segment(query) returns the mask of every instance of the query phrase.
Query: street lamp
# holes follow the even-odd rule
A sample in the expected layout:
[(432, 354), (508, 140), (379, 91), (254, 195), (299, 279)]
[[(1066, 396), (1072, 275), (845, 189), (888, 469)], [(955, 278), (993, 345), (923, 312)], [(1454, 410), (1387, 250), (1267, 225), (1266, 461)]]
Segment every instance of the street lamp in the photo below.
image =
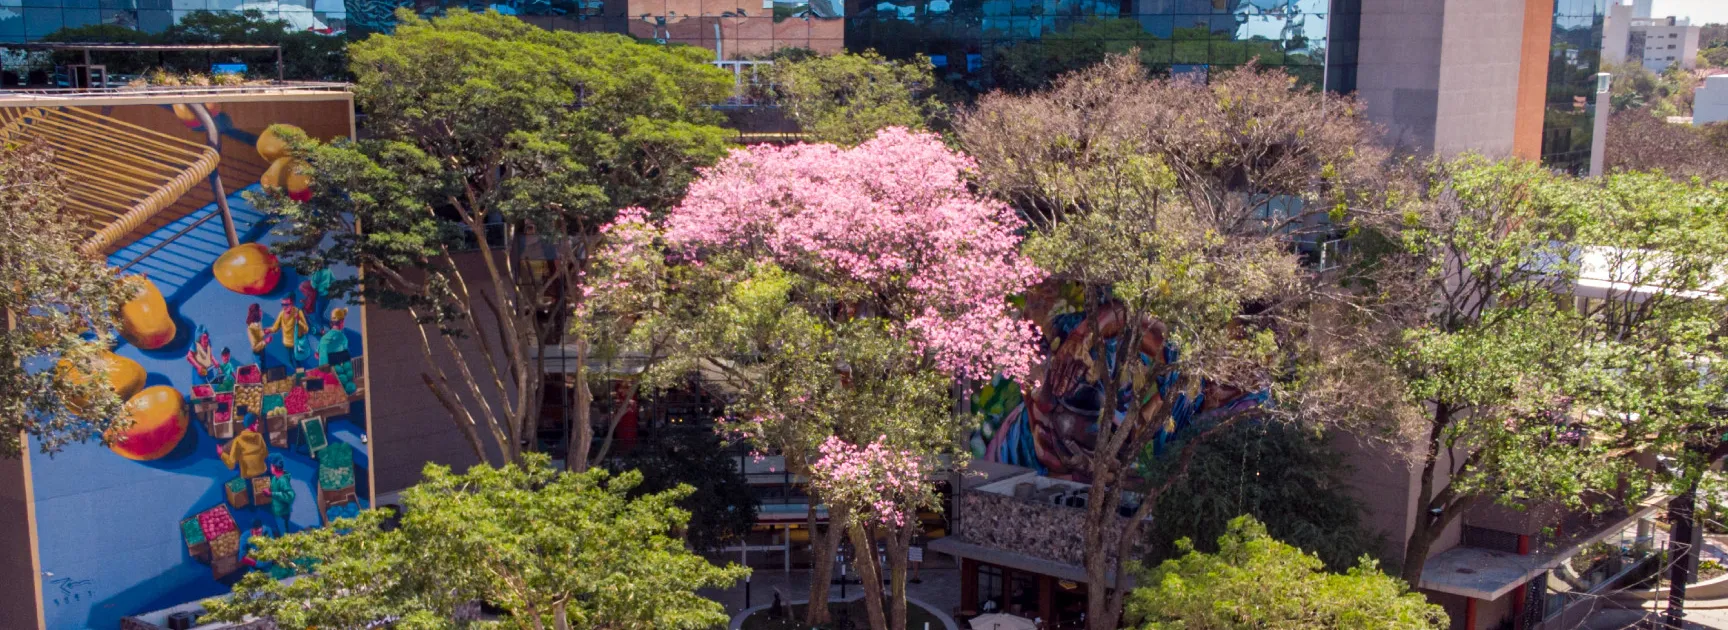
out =
[(1612, 74), (1604, 72), (1596, 74), (1596, 92), (1589, 174), (1590, 177), (1599, 177), (1603, 174), (1605, 159), (1605, 143), (1609, 111), (1612, 109), (1611, 98)]

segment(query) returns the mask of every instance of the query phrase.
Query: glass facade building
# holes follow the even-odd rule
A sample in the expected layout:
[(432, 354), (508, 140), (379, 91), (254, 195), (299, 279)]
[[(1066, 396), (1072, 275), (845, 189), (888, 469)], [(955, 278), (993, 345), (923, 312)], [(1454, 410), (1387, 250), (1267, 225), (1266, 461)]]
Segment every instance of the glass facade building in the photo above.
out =
[(926, 53), (946, 78), (978, 87), (1033, 87), (1060, 73), (1098, 59), (1103, 53), (1139, 50), (1144, 63), (1155, 69), (1181, 73), (1241, 65), (1256, 58), (1261, 65), (1280, 66), (1318, 86), (1326, 75), (1326, 50), (1329, 34), (1329, 0), (848, 0), (845, 39), (849, 50), (874, 49), (893, 58)]
[(549, 28), (627, 33), (641, 38), (718, 49), (724, 59), (761, 58), (780, 48), (806, 48), (825, 53), (874, 49), (892, 57), (927, 54), (947, 78), (979, 88), (1036, 85), (1062, 71), (1094, 61), (1106, 53), (1138, 49), (1149, 67), (1176, 72), (1198, 72), (1210, 67), (1233, 67), (1257, 58), (1262, 65), (1282, 66), (1316, 86), (1327, 77), (1327, 47), (1334, 28), (1329, 16), (1331, 4), (1350, 5), (1361, 0), (483, 0), (460, 2), (445, 0), (0, 0), (0, 42), (35, 41), (62, 28), (111, 23), (157, 33), (194, 11), (254, 11), (287, 21), (296, 29), (356, 35), (389, 29), (393, 11), (402, 6), (426, 15), (457, 6), (474, 10), (497, 9)]
[(1600, 62), (1608, 0), (1556, 0), (1550, 47), (1541, 151), (1543, 162), (1554, 168), (1574, 173), (1583, 173), (1588, 169), (1591, 151), (1596, 75), (1601, 69)]

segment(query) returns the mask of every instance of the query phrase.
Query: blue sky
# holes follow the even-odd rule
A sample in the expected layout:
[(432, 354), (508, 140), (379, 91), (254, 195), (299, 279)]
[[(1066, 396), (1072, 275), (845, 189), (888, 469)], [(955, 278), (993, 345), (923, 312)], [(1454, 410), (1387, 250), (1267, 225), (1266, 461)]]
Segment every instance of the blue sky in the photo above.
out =
[(1671, 16), (1690, 17), (1694, 24), (1728, 23), (1728, 0), (1654, 0), (1652, 14), (1656, 16)]

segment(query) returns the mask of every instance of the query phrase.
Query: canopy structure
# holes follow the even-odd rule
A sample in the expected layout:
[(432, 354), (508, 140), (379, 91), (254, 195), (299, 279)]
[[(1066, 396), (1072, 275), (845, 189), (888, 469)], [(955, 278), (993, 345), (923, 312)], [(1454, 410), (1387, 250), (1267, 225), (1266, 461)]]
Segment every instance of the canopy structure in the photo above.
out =
[[(67, 51), (82, 52), (85, 66), (92, 63), (91, 52), (229, 52), (252, 51), (256, 52), (271, 51), (276, 54), (277, 82), (283, 81), (284, 66), (281, 47), (277, 45), (253, 44), (139, 44), (117, 43), (78, 43), (56, 42), (0, 43), (0, 48), (6, 48), (41, 51)], [(301, 21), (299, 16), (285, 16), (292, 24)], [(262, 5), (254, 5), (249, 8), (257, 8)], [(317, 26), (322, 27), (322, 23), (318, 21)]]
[(1017, 616), (1003, 613), (993, 613), (981, 615), (972, 619), (969, 624), (973, 630), (1036, 630), (1036, 625), (1032, 620)]
[(89, 253), (101, 252), (165, 209), (214, 172), (220, 155), (210, 146), (178, 138), (79, 108), (0, 107), (0, 144), (41, 142), (53, 151), (55, 164), (69, 181), (67, 207), (78, 213), (89, 235), (80, 248)]

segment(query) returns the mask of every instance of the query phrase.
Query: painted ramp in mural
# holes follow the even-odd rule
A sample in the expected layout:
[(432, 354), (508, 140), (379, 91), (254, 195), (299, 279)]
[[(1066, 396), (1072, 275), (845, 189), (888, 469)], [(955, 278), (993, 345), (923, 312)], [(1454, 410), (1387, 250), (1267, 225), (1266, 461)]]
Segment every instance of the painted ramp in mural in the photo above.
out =
[(111, 352), (110, 371), (128, 371), (138, 386), (122, 392), (133, 424), (107, 444), (77, 444), (53, 456), (32, 454), (30, 468), (44, 619), (48, 628), (118, 628), (122, 619), (225, 593), (246, 572), (284, 573), (249, 557), (252, 540), (317, 527), (365, 508), (370, 500), (364, 343), (359, 313), (329, 291), (332, 284), (353, 276), (353, 269), (325, 268), (302, 274), (282, 263), (271, 250), (270, 219), (247, 201), (250, 194), (304, 194), (307, 183), (268, 126), (287, 123), (323, 139), (349, 135), (352, 108), (345, 93), (322, 99), (0, 108), (0, 140), (39, 142), (53, 149), (70, 189), (69, 209), (78, 212), (90, 231), (86, 251), (99, 252), (141, 290), (121, 311), (122, 339)]

